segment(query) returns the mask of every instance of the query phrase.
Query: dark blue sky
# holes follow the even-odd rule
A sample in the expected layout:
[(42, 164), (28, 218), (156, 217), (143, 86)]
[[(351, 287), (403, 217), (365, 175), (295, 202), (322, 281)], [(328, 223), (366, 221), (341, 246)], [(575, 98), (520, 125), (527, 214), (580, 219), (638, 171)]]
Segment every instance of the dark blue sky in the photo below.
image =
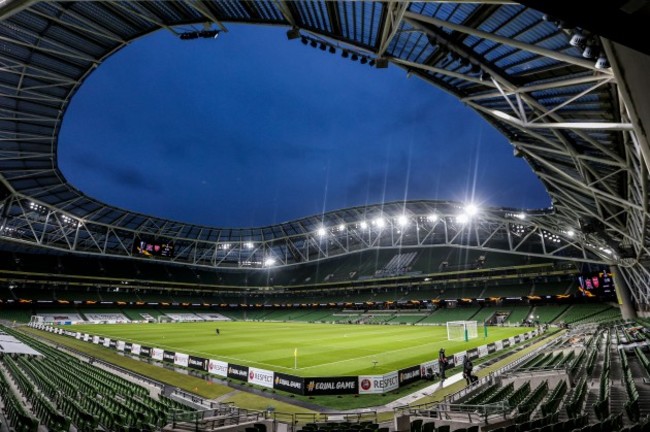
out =
[(239, 227), (268, 225), (345, 207), (408, 199), (474, 200), (489, 205), (535, 208), (546, 207), (551, 203), (541, 184), (522, 159), (513, 158), (511, 145), (490, 125), (451, 96), (392, 65), (387, 69), (377, 69), (286, 39), (286, 29), (229, 25), (229, 33), (222, 33), (217, 40), (181, 41), (165, 30), (143, 38), (109, 58), (87, 80), (74, 97), (64, 119), (59, 142), (59, 164), (66, 178), (80, 190), (109, 204), (152, 215), (198, 224)]

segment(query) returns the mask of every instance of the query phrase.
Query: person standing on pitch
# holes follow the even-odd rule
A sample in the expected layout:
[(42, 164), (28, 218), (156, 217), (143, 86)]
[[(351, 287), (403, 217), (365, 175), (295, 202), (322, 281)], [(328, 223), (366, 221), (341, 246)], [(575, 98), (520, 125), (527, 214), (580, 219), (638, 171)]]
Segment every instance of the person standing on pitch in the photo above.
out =
[(445, 354), (445, 352), (444, 348), (441, 348), (439, 352), (439, 359), (438, 357), (441, 380), (443, 382), (446, 378), (445, 371), (448, 365), (448, 360)]

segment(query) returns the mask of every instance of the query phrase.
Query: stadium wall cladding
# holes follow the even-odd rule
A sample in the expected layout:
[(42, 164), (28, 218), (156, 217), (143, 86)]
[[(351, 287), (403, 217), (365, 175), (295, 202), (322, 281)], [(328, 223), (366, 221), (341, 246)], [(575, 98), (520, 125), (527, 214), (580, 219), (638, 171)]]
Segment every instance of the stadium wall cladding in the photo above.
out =
[[(434, 374), (439, 372), (439, 365), (437, 359), (381, 375), (344, 376), (328, 377), (300, 377), (288, 374), (189, 355), (184, 353), (167, 351), (160, 348), (143, 346), (138, 344), (78, 332), (74, 332), (42, 324), (30, 324), (32, 328), (76, 338), (80, 340), (110, 348), (137, 359), (157, 361), (181, 373), (187, 373), (191, 370), (207, 373), (217, 378), (238, 380), (262, 387), (304, 396), (364, 394), (382, 394), (426, 378), (428, 369)], [(472, 360), (481, 358), (539, 335), (539, 329), (533, 331), (498, 341), (469, 350), (456, 353), (449, 359), (450, 367), (462, 364), (466, 355)]]

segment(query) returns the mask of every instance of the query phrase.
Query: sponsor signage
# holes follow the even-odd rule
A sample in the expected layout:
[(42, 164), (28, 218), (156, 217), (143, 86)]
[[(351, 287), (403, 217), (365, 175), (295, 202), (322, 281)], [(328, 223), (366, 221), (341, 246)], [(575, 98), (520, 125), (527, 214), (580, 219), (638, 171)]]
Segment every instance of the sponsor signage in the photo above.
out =
[(140, 357), (141, 356), (149, 356), (153, 358), (153, 350), (151, 347), (141, 346), (139, 350)]
[(207, 371), (208, 369), (208, 359), (201, 358), (199, 357), (195, 357), (190, 355), (188, 358), (188, 367), (199, 370)]
[(413, 367), (406, 368), (398, 371), (399, 383), (400, 387), (407, 384), (417, 381), (422, 378), (420, 366), (415, 366)]
[[(495, 346), (495, 350), (498, 351), (502, 350), (504, 347), (503, 341), (495, 341), (494, 346)], [(488, 346), (489, 348), (489, 345)]]
[(398, 372), (392, 372), (382, 376), (359, 376), (359, 394), (371, 394), (384, 393), (399, 388), (399, 379)]
[(511, 345), (510, 340), (511, 339), (505, 339), (501, 341), (502, 343), (504, 348), (506, 348), (510, 346)]
[(350, 394), (358, 394), (358, 377), (329, 377), (327, 378), (306, 378), (304, 395), (327, 395)]
[(228, 364), (228, 371), (227, 376), (230, 378), (246, 381), (248, 381), (248, 367), (234, 364)]
[(510, 346), (514, 346), (518, 341), (518, 338), (512, 337), (511, 336), (508, 340), (510, 341)]
[(104, 338), (103, 345), (105, 347), (110, 347), (111, 339), (109, 338)]
[(175, 359), (175, 352), (167, 351), (168, 350), (163, 350), (163, 352), (162, 361), (168, 363), (174, 363)]
[(75, 336), (76, 339), (80, 340), (82, 336), (80, 332), (77, 332)]
[[(489, 355), (490, 351), (490, 347), (486, 345), (484, 345), (479, 347), (478, 348), (478, 357), (481, 358), (486, 356)], [(492, 352), (494, 352), (494, 345), (492, 345)]]
[(93, 336), (92, 342), (95, 344), (99, 344), (99, 337), (97, 336)]
[[(488, 353), (492, 353), (496, 351), (496, 348), (494, 343), (491, 343), (487, 345), (487, 347)], [(479, 354), (480, 352), (480, 347), (479, 349)]]
[(84, 333), (83, 340), (87, 342), (88, 341), (89, 341), (91, 337), (90, 335), (86, 333), (85, 335)]
[(109, 345), (110, 348), (116, 348), (117, 343), (116, 342), (115, 340), (110, 340)]
[(140, 355), (141, 351), (141, 346), (138, 344), (132, 344), (131, 351), (132, 354), (136, 355)]
[(469, 349), (466, 353), (466, 356), (473, 360), (479, 357), (479, 349), (475, 348), (470, 350)]
[(430, 373), (437, 374), (439, 373), (439, 363), (436, 359), (431, 361), (427, 362), (421, 364), (420, 367), (421, 373), (421, 377), (426, 377), (428, 373), (428, 369), (431, 369)]
[[(175, 365), (184, 367), (188, 367), (189, 355), (182, 353), (175, 353), (174, 356), (173, 361)], [(166, 351), (165, 354), (167, 353)]]
[(127, 342), (126, 344), (125, 342), (124, 350), (130, 352), (132, 351), (132, 346), (133, 346), (132, 344)]
[(515, 344), (521, 341), (521, 339), (520, 335), (515, 335), (517, 336), (513, 336), (515, 337), (510, 339), (514, 339), (514, 342)]
[(117, 341), (116, 345), (116, 349), (119, 351), (124, 351), (125, 349), (125, 342), (123, 341)]
[[(155, 360), (162, 361), (163, 361), (164, 354), (164, 350), (163, 350), (159, 348), (153, 348), (150, 350), (151, 354), (151, 358)], [(144, 351), (144, 347), (142, 347), (143, 352)], [(172, 358), (173, 360), (173, 355)]]
[(466, 354), (466, 353), (467, 352), (464, 351), (454, 354), (454, 365), (462, 365), (464, 361)]
[(273, 388), (287, 392), (302, 395), (304, 391), (304, 379), (300, 377), (275, 372), (274, 377)]
[(208, 365), (208, 372), (219, 376), (226, 377), (228, 376), (228, 363), (222, 361), (210, 359)]
[(249, 383), (261, 386), (268, 388), (273, 388), (274, 375), (272, 371), (260, 369), (249, 367), (248, 378)]

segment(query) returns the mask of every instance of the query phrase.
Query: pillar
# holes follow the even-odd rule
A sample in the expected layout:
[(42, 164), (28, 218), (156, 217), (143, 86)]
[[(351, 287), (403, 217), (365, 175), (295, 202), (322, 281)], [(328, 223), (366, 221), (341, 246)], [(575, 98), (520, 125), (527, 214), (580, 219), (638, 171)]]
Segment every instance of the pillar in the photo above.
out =
[(620, 274), (619, 267), (611, 264), (610, 269), (612, 274), (618, 301), (623, 319), (632, 319), (636, 318), (636, 312), (632, 303), (630, 291), (624, 278)]

